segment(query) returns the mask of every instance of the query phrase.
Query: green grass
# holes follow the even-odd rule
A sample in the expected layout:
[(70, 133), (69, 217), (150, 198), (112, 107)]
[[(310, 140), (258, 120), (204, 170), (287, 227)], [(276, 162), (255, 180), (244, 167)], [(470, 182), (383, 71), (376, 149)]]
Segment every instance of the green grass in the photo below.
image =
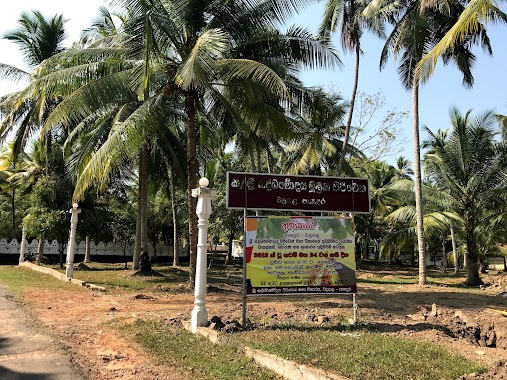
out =
[(167, 364), (185, 369), (192, 372), (192, 378), (206, 380), (256, 380), (279, 379), (276, 375), (269, 371), (258, 367), (251, 359), (247, 358), (233, 345), (214, 345), (207, 339), (201, 336), (192, 334), (184, 330), (174, 329), (160, 322), (138, 320), (135, 324), (129, 325), (118, 323), (117, 328), (127, 339), (133, 339), (139, 344), (150, 352), (153, 357), (162, 364)]
[(16, 266), (0, 266), (0, 283), (5, 284), (10, 289), (16, 293), (20, 293), (26, 289), (40, 288), (49, 289), (77, 289), (82, 291), (82, 289), (72, 284), (59, 280), (52, 276), (31, 270), (27, 268)]
[[(478, 287), (471, 287), (464, 285), (465, 279), (465, 274), (461, 273), (459, 277), (450, 272), (447, 275), (440, 272), (433, 272), (428, 274), (427, 281), (427, 285), (438, 286), (445, 286), (453, 289), (453, 291), (477, 294), (483, 291)], [(418, 273), (415, 271), (413, 275), (408, 275), (404, 274), (400, 275), (369, 275), (368, 277), (364, 277), (364, 275), (359, 274), (357, 281), (358, 285), (363, 284), (369, 284), (383, 286), (387, 287), (391, 286), (395, 287), (401, 285), (414, 285), (418, 284)]]
[[(155, 276), (133, 276), (134, 271), (130, 269), (125, 271), (124, 264), (115, 264), (87, 263), (86, 265), (92, 270), (81, 270), (75, 269), (73, 278), (97, 285), (106, 287), (107, 291), (128, 291), (132, 292), (149, 291), (162, 291), (170, 293), (180, 292), (187, 289), (176, 286), (188, 279), (188, 272), (178, 268), (174, 268), (170, 266), (154, 266), (153, 269), (163, 275), (159, 277)], [(62, 272), (66, 271), (56, 266), (50, 266), (54, 269)], [(76, 263), (75, 268), (78, 268)]]
[(430, 380), (455, 379), (461, 375), (473, 372), (484, 372), (483, 368), (434, 344), (428, 342), (411, 340), (365, 331), (354, 331), (346, 333), (337, 331), (321, 330), (312, 330), (307, 327), (298, 328), (294, 326), (289, 329), (267, 330), (256, 330), (238, 334), (236, 339), (243, 344), (266, 351), (281, 357), (300, 363), (319, 367), (352, 379), (363, 380), (373, 379), (378, 380), (387, 379), (412, 380)]

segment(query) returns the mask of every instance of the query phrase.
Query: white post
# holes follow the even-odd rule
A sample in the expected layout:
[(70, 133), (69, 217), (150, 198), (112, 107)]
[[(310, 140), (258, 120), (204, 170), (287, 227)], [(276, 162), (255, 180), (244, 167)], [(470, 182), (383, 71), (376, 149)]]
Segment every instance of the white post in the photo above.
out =
[(198, 198), (196, 213), (198, 216), (198, 239), (196, 264), (195, 285), (195, 295), (194, 308), (191, 317), (191, 329), (192, 333), (196, 333), (198, 326), (208, 326), (208, 314), (205, 305), (206, 289), (207, 277), (206, 279), (207, 259), (207, 234), (209, 222), (209, 217), (211, 213), (211, 196), (216, 195), (216, 190), (208, 189), (209, 182), (207, 178), (201, 178), (199, 181), (199, 188), (192, 190), (192, 196)]
[(66, 276), (68, 280), (73, 279), (73, 270), (74, 256), (76, 248), (76, 242), (75, 238), (78, 219), (78, 214), (82, 211), (78, 207), (78, 203), (73, 203), (72, 208), (69, 212), (71, 213), (71, 225), (68, 245), (66, 263)]
[(25, 254), (26, 238), (25, 230), (23, 227), (22, 232), (22, 236), (20, 248), (20, 253), (19, 262), (20, 264), (24, 262), (25, 258)]

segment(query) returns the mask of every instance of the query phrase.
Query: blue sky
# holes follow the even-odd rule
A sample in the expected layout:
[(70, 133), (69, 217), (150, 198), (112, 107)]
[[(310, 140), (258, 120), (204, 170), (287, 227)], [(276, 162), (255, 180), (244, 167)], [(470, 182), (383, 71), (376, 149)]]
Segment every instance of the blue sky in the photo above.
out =
[[(440, 62), (430, 80), (421, 87), (419, 104), (420, 126), (424, 125), (434, 131), (449, 128), (449, 107), (456, 106), (463, 112), (471, 108), (477, 114), (493, 109), (499, 113), (507, 114), (507, 75), (502, 67), (507, 61), (507, 46), (505, 38), (507, 34), (507, 25), (490, 25), (488, 32), (493, 50), (493, 56), (485, 55), (479, 45), (473, 50), (477, 57), (473, 72), (475, 83), (472, 89), (467, 89), (462, 86), (462, 78), (458, 70), (453, 65), (443, 66)], [(361, 41), (363, 53), (361, 59), (360, 74), (358, 90), (369, 94), (382, 91), (386, 99), (385, 109), (395, 109), (399, 111), (411, 111), (412, 107), (411, 93), (403, 88), (396, 71), (397, 67), (392, 57), (380, 73), (379, 66), (379, 59), (384, 42), (373, 35), (365, 35)], [(350, 99), (353, 84), (354, 58), (353, 54), (340, 54), (345, 67), (329, 72), (304, 72), (302, 76), (305, 83), (311, 85), (331, 86), (339, 91), (344, 99)], [(319, 5), (313, 7), (303, 14), (294, 19), (296, 23), (307, 26), (311, 31), (316, 32), (319, 24), (323, 6)], [(410, 114), (401, 125), (406, 142), (401, 154), (413, 161), (412, 134), (412, 115)], [(332, 41), (339, 47), (338, 35)], [(421, 140), (428, 136), (421, 130)], [(387, 160), (392, 163), (393, 157)]]
[[(452, 66), (445, 67), (439, 65), (433, 77), (420, 89), (420, 122), (433, 130), (444, 129), (449, 126), (448, 110), (452, 106), (457, 106), (463, 111), (473, 108), (477, 113), (492, 109), (499, 113), (507, 113), (507, 76), (502, 68), (507, 60), (507, 45), (505, 41), (507, 27), (491, 25), (488, 32), (493, 48), (493, 57), (482, 54), (480, 47), (475, 48), (477, 59), (473, 72), (475, 79), (474, 87), (468, 90), (463, 87), (461, 77), (457, 69)], [(384, 42), (375, 37), (366, 34), (362, 41), (363, 54), (360, 72), (359, 91), (371, 94), (382, 91), (386, 99), (385, 111), (395, 109), (399, 111), (411, 111), (411, 94), (401, 86), (394, 61), (390, 60), (382, 72), (379, 71), (379, 56)], [(96, 16), (99, 5), (106, 3), (102, 0), (75, 1), (47, 0), (43, 2), (36, 0), (20, 0), (3, 3), (0, 15), (0, 34), (17, 26), (16, 22), (22, 11), (40, 9), (46, 16), (61, 12), (68, 20), (68, 44), (78, 39), (80, 31), (89, 25), (91, 20)], [(306, 71), (302, 73), (302, 78), (307, 85), (322, 86), (339, 92), (344, 99), (349, 99), (352, 87), (354, 60), (353, 55), (340, 53), (344, 67), (331, 71)], [(310, 7), (301, 15), (295, 18), (294, 22), (316, 32), (322, 12), (322, 4)], [(0, 62), (11, 64), (23, 68), (21, 58), (14, 44), (0, 39)], [(412, 120), (410, 114), (400, 126), (403, 130), (403, 137), (407, 141), (401, 154), (412, 160)], [(0, 93), (12, 92), (16, 87), (5, 82), (0, 82)], [(338, 48), (338, 35), (334, 39)], [(426, 136), (422, 132), (421, 139)]]

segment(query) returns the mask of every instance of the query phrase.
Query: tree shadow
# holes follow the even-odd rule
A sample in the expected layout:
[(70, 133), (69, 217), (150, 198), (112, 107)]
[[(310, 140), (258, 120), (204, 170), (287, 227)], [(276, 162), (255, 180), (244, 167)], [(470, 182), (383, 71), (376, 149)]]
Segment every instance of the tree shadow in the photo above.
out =
[(378, 322), (373, 322), (371, 323), (361, 323), (354, 326), (345, 324), (331, 325), (322, 325), (316, 326), (312, 324), (295, 324), (285, 323), (268, 326), (264, 326), (263, 329), (277, 331), (299, 331), (303, 332), (322, 331), (352, 333), (368, 332), (379, 333), (395, 333), (403, 331), (412, 331), (417, 332), (437, 330), (452, 338), (457, 338), (457, 335), (453, 331), (446, 327), (441, 325), (424, 322), (413, 324), (404, 325), (400, 324), (394, 324)]
[(310, 308), (317, 308), (336, 309), (340, 309), (344, 308), (345, 309), (349, 309), (351, 308), (350, 304), (330, 301), (316, 301), (318, 302), (313, 302), (306, 305), (304, 305)]
[[(57, 378), (54, 375), (45, 373), (33, 372), (19, 372), (11, 370), (1, 365), (0, 366), (0, 379), (5, 380), (49, 380)], [(0, 352), (9, 352), (9, 349), (12, 345), (12, 339), (4, 337), (0, 337)]]
[(50, 380), (58, 378), (53, 375), (45, 373), (29, 373), (12, 371), (5, 367), (0, 365), (0, 379), (5, 380)]
[(10, 346), (9, 345), (9, 340), (8, 338), (0, 337), (0, 352), (1, 352), (5, 351), (6, 347)]
[(459, 292), (452, 288), (439, 288), (438, 292), (431, 288), (438, 287), (433, 285), (419, 291), (413, 291), (404, 289), (399, 291), (379, 290), (378, 289), (361, 291), (357, 298), (359, 307), (373, 308), (390, 312), (401, 312), (400, 314), (406, 314), (419, 311), (421, 307), (430, 308), (434, 302), (438, 308), (481, 310), (488, 308), (507, 307), (507, 299), (498, 295), (481, 293), (464, 292)]
[(394, 278), (385, 279), (381, 278), (376, 279), (368, 278), (366, 279), (362, 278), (358, 278), (357, 281), (358, 284), (364, 283), (368, 284), (383, 285), (389, 284), (390, 285), (412, 285), (417, 283), (417, 280), (413, 280)]

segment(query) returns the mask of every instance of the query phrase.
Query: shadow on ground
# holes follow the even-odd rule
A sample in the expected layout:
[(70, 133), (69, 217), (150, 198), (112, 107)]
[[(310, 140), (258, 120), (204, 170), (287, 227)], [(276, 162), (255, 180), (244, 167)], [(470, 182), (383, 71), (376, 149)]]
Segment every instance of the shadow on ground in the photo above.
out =
[(52, 375), (48, 374), (40, 373), (25, 373), (12, 371), (0, 365), (0, 379), (5, 380), (49, 380), (56, 379), (56, 377)]

